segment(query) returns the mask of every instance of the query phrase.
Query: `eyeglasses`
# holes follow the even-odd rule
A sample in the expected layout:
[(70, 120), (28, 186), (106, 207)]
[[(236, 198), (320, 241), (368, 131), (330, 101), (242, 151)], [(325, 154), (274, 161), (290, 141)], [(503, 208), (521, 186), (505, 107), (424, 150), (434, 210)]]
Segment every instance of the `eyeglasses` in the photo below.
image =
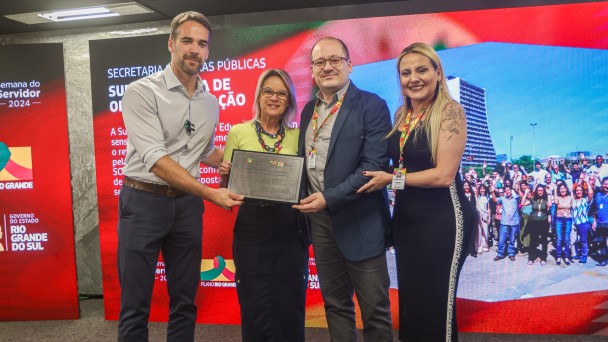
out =
[(319, 59), (312, 61), (312, 64), (315, 68), (320, 69), (324, 68), (327, 62), (329, 62), (332, 67), (337, 67), (341, 66), (342, 62), (342, 60), (348, 61), (348, 59), (344, 57), (341, 57), (335, 56), (328, 59)]
[(276, 94), (279, 99), (284, 100), (288, 99), (289, 95), (289, 93), (285, 91), (274, 91), (273, 89), (269, 88), (262, 88), (261, 91), (261, 95), (267, 98), (271, 98)]

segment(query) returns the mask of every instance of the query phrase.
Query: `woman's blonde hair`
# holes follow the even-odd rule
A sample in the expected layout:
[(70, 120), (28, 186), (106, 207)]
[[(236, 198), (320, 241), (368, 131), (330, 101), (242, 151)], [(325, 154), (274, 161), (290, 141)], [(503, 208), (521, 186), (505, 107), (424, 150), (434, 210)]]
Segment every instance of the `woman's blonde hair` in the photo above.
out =
[[(426, 134), (431, 153), (432, 164), (436, 166), (436, 158), (439, 134), (441, 127), (441, 114), (447, 104), (454, 101), (447, 88), (447, 84), (440, 58), (434, 49), (426, 43), (413, 43), (404, 49), (397, 58), (397, 72), (400, 73), (399, 66), (402, 59), (407, 55), (413, 53), (418, 53), (428, 58), (435, 71), (440, 70), (439, 80), (436, 87), (434, 97), (430, 105), (426, 110), (425, 118), (414, 131), (414, 139), (416, 139), (417, 133), (420, 129), (424, 129)], [(403, 94), (403, 105), (397, 111), (395, 115), (394, 127), (389, 134), (393, 134), (403, 125), (407, 111), (412, 107), (411, 100)]]
[(251, 121), (252, 123), (260, 120), (261, 111), (260, 100), (260, 95), (264, 81), (273, 76), (280, 78), (288, 90), (289, 96), (287, 100), (287, 106), (281, 117), (281, 124), (287, 129), (292, 128), (289, 126), (293, 121), (297, 113), (297, 107), (296, 96), (293, 83), (288, 73), (281, 69), (268, 69), (263, 71), (259, 77), (256, 87), (255, 98), (253, 105), (253, 113), (254, 115)]

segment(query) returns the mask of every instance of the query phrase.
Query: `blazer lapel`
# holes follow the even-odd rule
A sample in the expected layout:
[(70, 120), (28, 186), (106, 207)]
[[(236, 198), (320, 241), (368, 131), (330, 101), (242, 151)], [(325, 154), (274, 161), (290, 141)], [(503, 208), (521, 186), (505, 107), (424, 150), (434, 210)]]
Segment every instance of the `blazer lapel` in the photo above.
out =
[[(312, 113), (314, 109), (314, 105), (309, 107), (312, 110), (306, 111), (303, 110), (301, 114), (300, 127), (300, 134), (298, 144), (298, 153), (303, 156), (305, 155), (305, 139), (306, 131), (309, 125), (310, 121), (312, 117)], [(307, 108), (306, 106), (305, 109)]]

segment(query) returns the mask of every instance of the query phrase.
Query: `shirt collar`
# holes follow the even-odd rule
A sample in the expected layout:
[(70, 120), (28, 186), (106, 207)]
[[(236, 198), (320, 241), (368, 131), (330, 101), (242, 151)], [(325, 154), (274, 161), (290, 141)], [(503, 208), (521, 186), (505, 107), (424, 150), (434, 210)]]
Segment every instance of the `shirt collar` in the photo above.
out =
[[(179, 87), (185, 88), (176, 76), (171, 68), (169, 63), (163, 71), (163, 76), (165, 80), (166, 85), (169, 90)], [(203, 85), (202, 79), (201, 79), (200, 75), (197, 75), (197, 89), (195, 93), (206, 90)]]
[[(343, 96), (346, 92), (350, 84), (350, 80), (349, 80), (346, 85), (337, 92), (337, 93), (333, 95), (331, 100), (328, 104), (327, 102), (326, 105), (329, 105), (333, 103)], [(319, 90), (316, 94), (317, 99), (318, 99), (323, 103), (325, 103), (322, 92)]]

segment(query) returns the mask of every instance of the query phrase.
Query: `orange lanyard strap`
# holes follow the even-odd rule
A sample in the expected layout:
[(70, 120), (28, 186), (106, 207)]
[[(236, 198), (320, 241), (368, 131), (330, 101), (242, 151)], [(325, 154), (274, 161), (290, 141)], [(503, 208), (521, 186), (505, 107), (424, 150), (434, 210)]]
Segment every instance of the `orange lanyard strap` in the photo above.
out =
[(415, 129), (417, 124), (421, 121), (426, 111), (430, 104), (426, 104), (423, 108), (421, 112), (412, 122), (411, 120), (411, 116), (414, 110), (411, 108), (408, 109), (404, 123), (402, 129), (399, 142), (400, 151), (399, 168), (403, 168), (404, 162), (403, 151), (405, 143), (410, 135), (411, 132)]
[(340, 108), (345, 97), (346, 93), (345, 93), (337, 102), (333, 107), (328, 115), (324, 120), (317, 131), (318, 113), (318, 108), (320, 101), (318, 100), (314, 108), (312, 119), (313, 141), (313, 147), (316, 143), (317, 137), (321, 129), (327, 122)]

